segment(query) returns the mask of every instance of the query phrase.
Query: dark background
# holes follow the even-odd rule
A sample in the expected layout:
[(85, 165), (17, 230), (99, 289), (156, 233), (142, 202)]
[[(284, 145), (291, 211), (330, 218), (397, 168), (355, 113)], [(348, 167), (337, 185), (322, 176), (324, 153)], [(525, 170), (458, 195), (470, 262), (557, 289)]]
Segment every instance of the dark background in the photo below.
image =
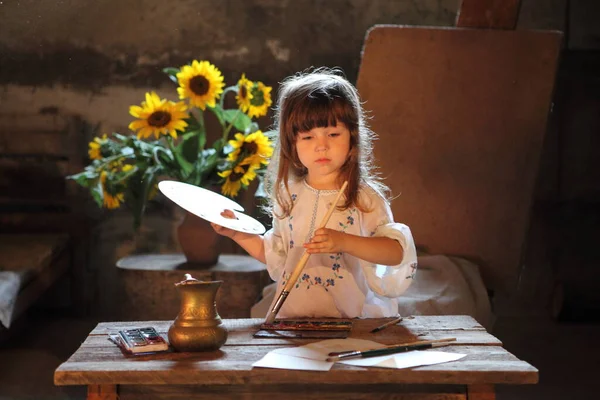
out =
[[(460, 0), (0, 0), (0, 119), (8, 115), (37, 115), (41, 111), (78, 116), (100, 132), (127, 132), (129, 105), (138, 104), (146, 91), (155, 90), (162, 96), (176, 99), (173, 85), (160, 70), (168, 66), (182, 66), (194, 59), (206, 59), (219, 66), (228, 84), (234, 84), (242, 73), (273, 87), (288, 75), (311, 66), (340, 66), (355, 83), (366, 29), (376, 24), (454, 26)], [(549, 383), (543, 371), (536, 362), (553, 362), (546, 350), (526, 345), (526, 338), (554, 329), (550, 342), (570, 334), (569, 339), (585, 340), (582, 326), (596, 327), (600, 303), (596, 287), (600, 274), (596, 251), (600, 228), (600, 2), (596, 0), (521, 0), (517, 29), (552, 29), (564, 32), (564, 42), (533, 207), (532, 220), (521, 267), (521, 283), (515, 288), (511, 300), (497, 305), (498, 316), (520, 320), (499, 319), (495, 334), (506, 334), (506, 347), (542, 370), (541, 381)], [(150, 209), (143, 228), (135, 235), (128, 211), (104, 212), (86, 202), (83, 212), (89, 221), (89, 246), (84, 264), (76, 266), (85, 297), (80, 305), (86, 319), (109, 319), (119, 304), (115, 304), (114, 262), (129, 253), (178, 251), (176, 240), (173, 237), (179, 214), (163, 204)], [(48, 293), (37, 307), (54, 328), (52, 316), (61, 312), (62, 286)], [(9, 340), (4, 356), (16, 361), (14, 350), (30, 343)], [(81, 138), (80, 160), (84, 164), (91, 136)], [(26, 348), (23, 365), (32, 367), (39, 358)], [(46, 361), (49, 366), (64, 358), (69, 346)], [(75, 325), (72, 335), (86, 334), (89, 324)], [(527, 319), (534, 315), (544, 322), (531, 329)], [(258, 120), (262, 128), (270, 126), (272, 114)], [(39, 346), (52, 345), (30, 337)], [(254, 199), (249, 194), (244, 199), (250, 205)]]

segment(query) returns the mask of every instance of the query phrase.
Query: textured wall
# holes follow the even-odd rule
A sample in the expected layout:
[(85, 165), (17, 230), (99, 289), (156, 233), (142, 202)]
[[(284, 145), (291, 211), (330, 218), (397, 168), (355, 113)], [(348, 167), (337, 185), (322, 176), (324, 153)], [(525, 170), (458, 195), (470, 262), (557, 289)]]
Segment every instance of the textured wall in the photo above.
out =
[[(111, 0), (95, 1), (73, 0), (0, 0), (0, 112), (33, 113), (44, 107), (57, 107), (60, 112), (79, 114), (105, 132), (116, 131), (125, 132), (130, 119), (128, 105), (140, 103), (146, 90), (157, 90), (160, 95), (175, 100), (175, 87), (160, 70), (167, 66), (179, 66), (195, 59), (209, 59), (221, 69), (228, 84), (234, 84), (242, 73), (273, 86), (287, 75), (314, 65), (341, 66), (351, 80), (355, 81), (365, 31), (374, 24), (453, 25), (459, 0), (392, 1), (388, 0), (245, 0), (179, 0), (175, 1), (141, 0)], [(89, 262), (84, 268), (84, 285), (89, 287), (87, 303), (93, 313), (110, 317), (119, 307), (116, 301), (122, 291), (114, 265), (118, 258), (137, 252), (170, 252), (178, 250), (175, 238), (177, 214), (155, 207), (136, 236), (131, 231), (131, 216), (125, 211), (106, 213), (92, 233), (92, 247)], [(259, 121), (263, 128), (272, 122), (268, 117)]]
[[(241, 73), (275, 87), (287, 75), (311, 66), (341, 66), (352, 82), (356, 80), (365, 31), (375, 24), (394, 24), (452, 26), (461, 0), (175, 0), (169, 1), (147, 0), (0, 0), (0, 112), (33, 113), (44, 107), (57, 107), (60, 112), (79, 114), (105, 132), (116, 131), (125, 132), (130, 119), (128, 105), (140, 103), (146, 90), (157, 90), (160, 95), (175, 100), (174, 86), (160, 70), (167, 66), (179, 66), (195, 59), (209, 59), (222, 70), (228, 84), (235, 83)], [(120, 257), (136, 252), (167, 252), (176, 250), (174, 215), (156, 208), (137, 236), (131, 233), (131, 219), (127, 212), (112, 213), (110, 218), (103, 218), (92, 235), (93, 246), (89, 264), (85, 269), (93, 311), (110, 317), (120, 288), (113, 263)], [(518, 28), (563, 29), (565, 0), (522, 0)], [(268, 116), (259, 121), (264, 128), (271, 122)]]
[(174, 97), (173, 85), (160, 70), (167, 66), (179, 66), (197, 58), (210, 60), (222, 70), (227, 83), (234, 83), (244, 71), (250, 78), (274, 85), (287, 75), (314, 65), (341, 66), (351, 80), (355, 80), (364, 34), (370, 26), (381, 23), (435, 25), (452, 25), (459, 0), (394, 1), (382, 0), (289, 1), (285, 0), (181, 0), (168, 2), (155, 0), (106, 0), (93, 2), (78, 0), (5, 0), (0, 3), (0, 102), (3, 110), (8, 111), (55, 106), (64, 111), (79, 113), (92, 123), (100, 122), (106, 131), (122, 129), (131, 121), (127, 111), (129, 105), (139, 103), (148, 89), (157, 89), (162, 96)]
[(159, 67), (179, 64), (195, 57), (209, 59), (221, 66), (225, 72), (238, 75), (242, 70), (274, 82), (286, 75), (314, 64), (339, 65), (347, 69), (350, 75), (355, 76), (364, 33), (371, 25), (381, 23), (436, 25), (452, 25), (458, 0), (397, 1), (381, 0), (290, 1), (286, 0), (225, 0), (131, 1), (109, 0), (90, 2), (78, 0), (26, 0), (2, 2), (3, 23), (0, 27), (0, 44), (4, 53), (1, 77), (3, 83), (40, 84), (64, 83), (98, 90), (112, 84), (144, 86), (156, 82)]

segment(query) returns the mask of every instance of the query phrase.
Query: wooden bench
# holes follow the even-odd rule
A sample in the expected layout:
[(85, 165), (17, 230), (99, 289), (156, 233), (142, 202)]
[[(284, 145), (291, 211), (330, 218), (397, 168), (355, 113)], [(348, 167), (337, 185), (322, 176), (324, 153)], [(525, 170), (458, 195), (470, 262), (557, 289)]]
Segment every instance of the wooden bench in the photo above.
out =
[(21, 288), (15, 301), (12, 319), (19, 317), (67, 271), (73, 272), (72, 277), (81, 272), (71, 269), (75, 259), (81, 261), (86, 235), (82, 206), (85, 202), (77, 199), (80, 192), (74, 182), (67, 181), (64, 177), (82, 169), (87, 157), (87, 142), (91, 134), (91, 127), (75, 115), (61, 115), (57, 109), (49, 108), (35, 114), (13, 113), (0, 113), (0, 270), (11, 271), (20, 276)]

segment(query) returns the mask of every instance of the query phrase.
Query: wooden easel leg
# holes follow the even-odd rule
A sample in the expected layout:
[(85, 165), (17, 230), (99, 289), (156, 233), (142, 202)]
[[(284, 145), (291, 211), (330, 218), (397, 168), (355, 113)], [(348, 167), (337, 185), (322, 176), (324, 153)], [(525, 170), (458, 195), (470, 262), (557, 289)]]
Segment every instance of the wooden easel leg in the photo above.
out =
[(467, 385), (467, 400), (496, 400), (494, 385), (488, 384), (483, 384), (479, 385), (476, 384), (472, 385)]
[(88, 391), (87, 400), (118, 400), (117, 387), (116, 385), (88, 385)]

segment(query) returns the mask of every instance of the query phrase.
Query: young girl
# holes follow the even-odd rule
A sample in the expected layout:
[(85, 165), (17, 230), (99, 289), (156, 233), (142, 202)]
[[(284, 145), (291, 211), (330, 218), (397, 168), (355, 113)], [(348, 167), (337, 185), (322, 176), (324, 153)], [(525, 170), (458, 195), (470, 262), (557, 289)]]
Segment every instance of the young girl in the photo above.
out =
[[(265, 187), (270, 198), (270, 210), (273, 216), (273, 227), (262, 236), (238, 232), (213, 224), (217, 232), (233, 239), (253, 257), (266, 264), (271, 278), (278, 282), (274, 302), (305, 251), (310, 255), (303, 271), (277, 315), (281, 318), (310, 317), (352, 318), (357, 317), (387, 317), (399, 314), (396, 298), (402, 294), (412, 282), (416, 269), (416, 251), (410, 231), (406, 225), (395, 223), (385, 195), (387, 188), (374, 174), (371, 142), (373, 134), (366, 125), (357, 90), (337, 70), (319, 69), (310, 73), (297, 74), (283, 81), (279, 92), (276, 125), (279, 134), (275, 151), (267, 172)], [(325, 228), (317, 228), (330, 207), (337, 207)], [(332, 203), (344, 181), (349, 183), (338, 205)]]

